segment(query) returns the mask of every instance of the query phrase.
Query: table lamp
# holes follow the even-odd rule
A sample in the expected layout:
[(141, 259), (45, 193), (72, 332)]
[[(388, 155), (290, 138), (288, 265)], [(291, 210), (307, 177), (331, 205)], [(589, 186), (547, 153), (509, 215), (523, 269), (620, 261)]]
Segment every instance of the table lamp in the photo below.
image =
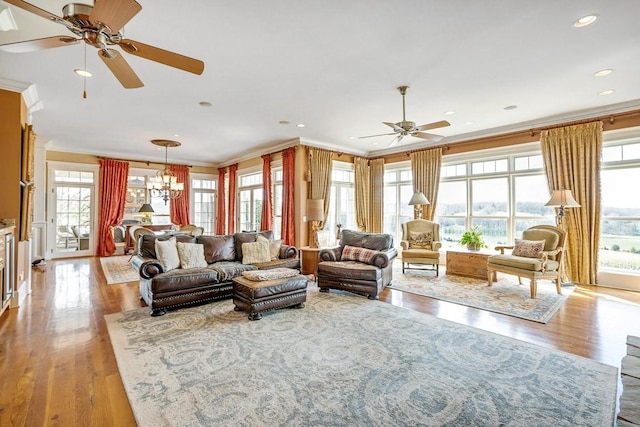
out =
[(142, 222), (148, 224), (152, 223), (151, 222), (151, 213), (155, 213), (151, 205), (147, 203), (146, 203), (141, 206), (141, 207), (138, 212), (143, 213)]
[(312, 233), (309, 244), (310, 248), (318, 248), (318, 221), (324, 220), (324, 199), (307, 199), (306, 208), (306, 214), (307, 220), (312, 222)]
[(423, 208), (422, 205), (426, 205), (430, 204), (427, 198), (422, 192), (416, 191), (413, 195), (408, 204), (414, 206), (415, 214), (416, 219), (422, 219), (422, 212)]
[[(556, 223), (559, 228), (563, 225), (563, 219), (565, 215), (565, 208), (569, 208), (580, 207), (581, 205), (573, 198), (571, 190), (566, 190), (563, 189), (559, 190), (554, 190), (549, 201), (544, 205), (546, 206), (559, 208), (556, 218)], [(567, 222), (564, 228), (568, 228), (569, 222), (569, 217), (567, 217)]]

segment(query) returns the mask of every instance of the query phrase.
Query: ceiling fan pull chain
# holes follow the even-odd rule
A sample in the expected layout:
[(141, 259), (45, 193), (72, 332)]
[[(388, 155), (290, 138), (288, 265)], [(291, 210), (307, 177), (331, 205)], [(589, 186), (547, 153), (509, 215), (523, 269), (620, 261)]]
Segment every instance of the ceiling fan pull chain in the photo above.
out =
[(86, 74), (87, 68), (87, 64), (86, 60), (87, 54), (87, 46), (85, 42), (84, 47), (84, 69), (85, 73), (83, 77), (83, 99), (86, 99), (87, 97), (86, 86), (87, 78)]

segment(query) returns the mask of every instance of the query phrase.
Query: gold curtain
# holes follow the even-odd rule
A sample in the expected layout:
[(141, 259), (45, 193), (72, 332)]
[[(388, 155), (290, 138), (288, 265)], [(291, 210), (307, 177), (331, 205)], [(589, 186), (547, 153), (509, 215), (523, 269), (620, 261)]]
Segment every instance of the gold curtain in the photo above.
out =
[(369, 232), (379, 233), (383, 232), (383, 214), (384, 202), (383, 198), (384, 190), (384, 158), (369, 160), (370, 186), (369, 224)]
[[(436, 207), (440, 174), (442, 154), (442, 147), (428, 149), (410, 153), (411, 165), (413, 180), (413, 188), (414, 192), (421, 191), (426, 197), (430, 204), (423, 207), (423, 218), (432, 221), (434, 217)], [(406, 203), (410, 202), (407, 199)]]
[(600, 183), (600, 162), (602, 150), (602, 121), (541, 131), (541, 146), (550, 193), (557, 189), (570, 189), (575, 199), (581, 206), (580, 208), (569, 208), (564, 212), (569, 219), (568, 240), (565, 258), (565, 275), (574, 282), (585, 284), (597, 284), (598, 248), (599, 244), (601, 200)]
[(364, 232), (369, 231), (369, 223), (370, 217), (369, 213), (370, 199), (370, 178), (369, 163), (368, 159), (360, 157), (354, 157), (354, 169), (355, 181), (354, 186), (356, 223), (360, 231)]
[[(332, 167), (332, 157), (333, 153), (330, 151), (309, 146), (308, 151), (309, 160), (310, 190), (308, 199), (324, 199), (324, 217), (326, 218), (328, 214)], [(317, 223), (320, 230), (324, 228), (325, 221), (321, 221)]]

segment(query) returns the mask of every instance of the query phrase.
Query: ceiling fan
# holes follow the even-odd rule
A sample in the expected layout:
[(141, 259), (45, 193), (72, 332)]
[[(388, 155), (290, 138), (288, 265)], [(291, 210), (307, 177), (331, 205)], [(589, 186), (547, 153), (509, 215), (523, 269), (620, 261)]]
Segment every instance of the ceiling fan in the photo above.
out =
[(132, 40), (123, 38), (122, 28), (143, 8), (134, 0), (95, 0), (94, 6), (76, 3), (70, 3), (62, 8), (62, 18), (23, 0), (3, 0), (7, 3), (67, 27), (78, 38), (71, 36), (56, 36), (0, 45), (0, 50), (15, 53), (21, 53), (76, 44), (82, 41), (99, 49), (98, 55), (125, 89), (136, 88), (145, 86), (121, 54), (108, 46), (118, 45), (127, 53), (199, 75), (204, 71), (204, 65), (202, 61)]
[(390, 143), (389, 147), (400, 146), (402, 139), (406, 136), (411, 136), (420, 138), (435, 142), (440, 141), (444, 136), (427, 133), (423, 131), (449, 126), (451, 124), (445, 120), (419, 126), (415, 126), (415, 122), (407, 121), (405, 115), (405, 99), (406, 91), (410, 88), (407, 86), (401, 86), (397, 88), (402, 96), (402, 108), (403, 110), (402, 121), (396, 123), (382, 122), (386, 125), (392, 128), (395, 132), (358, 137), (361, 139), (381, 136), (396, 135), (394, 139)]

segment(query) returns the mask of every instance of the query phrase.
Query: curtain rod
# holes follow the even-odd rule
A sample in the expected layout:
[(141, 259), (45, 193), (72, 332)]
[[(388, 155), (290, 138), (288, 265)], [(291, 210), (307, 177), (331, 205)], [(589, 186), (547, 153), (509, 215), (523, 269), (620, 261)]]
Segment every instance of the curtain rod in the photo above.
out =
[[(99, 159), (107, 159), (121, 161), (132, 162), (143, 163), (150, 167), (151, 164), (164, 165), (166, 164), (162, 162), (147, 161), (143, 160), (133, 160), (127, 159), (117, 158), (102, 156), (95, 156)], [(171, 163), (167, 164), (169, 165), (178, 166), (186, 166), (190, 168), (194, 167), (191, 165), (183, 165)]]

